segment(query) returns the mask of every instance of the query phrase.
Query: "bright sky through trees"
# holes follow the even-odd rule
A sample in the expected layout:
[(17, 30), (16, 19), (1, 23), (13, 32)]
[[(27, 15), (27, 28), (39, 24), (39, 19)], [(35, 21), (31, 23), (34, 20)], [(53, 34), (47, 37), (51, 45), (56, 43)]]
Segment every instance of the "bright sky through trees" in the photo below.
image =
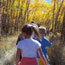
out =
[[(50, 4), (51, 2), (51, 0), (44, 0)], [(32, 4), (34, 1), (35, 0), (31, 0)]]
[(44, 0), (47, 1), (50, 5), (51, 1), (51, 0)]
[(34, 1), (35, 0), (31, 0), (32, 4)]

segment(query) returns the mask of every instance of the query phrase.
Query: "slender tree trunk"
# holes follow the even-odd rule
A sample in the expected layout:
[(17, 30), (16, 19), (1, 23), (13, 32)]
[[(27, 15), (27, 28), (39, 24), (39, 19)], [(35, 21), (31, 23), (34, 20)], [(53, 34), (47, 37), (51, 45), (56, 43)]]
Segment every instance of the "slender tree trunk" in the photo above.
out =
[(55, 13), (55, 1), (57, 0), (54, 0), (54, 2), (53, 13), (52, 25), (52, 32), (54, 32), (54, 28), (55, 16), (54, 17)]
[(7, 4), (6, 9), (7, 14), (5, 15), (7, 15), (6, 24), (6, 36), (7, 36), (9, 29), (8, 31), (9, 27), (8, 22), (9, 24), (8, 17), (8, 1), (10, 0), (7, 0)]
[(18, 31), (18, 27), (19, 19), (19, 10), (20, 0), (18, 2), (17, 12), (16, 21), (15, 26), (16, 24), (16, 31)]
[[(24, 22), (25, 22), (26, 16), (28, 17), (28, 14), (27, 13), (29, 9), (30, 0), (27, 0), (26, 9), (24, 14)], [(27, 22), (29, 22), (27, 21)], [(27, 15), (26, 14), (27, 14)], [(28, 18), (27, 18), (28, 19)]]
[(20, 24), (21, 22), (20, 28), (25, 22), (24, 21), (23, 10), (23, 6), (25, 2), (25, 0), (22, 0), (22, 3), (21, 8), (22, 8), (20, 13), (19, 14), (19, 21), (21, 21)]
[[(10, 34), (13, 34), (14, 30), (13, 26), (14, 27), (15, 27), (13, 23), (13, 15), (12, 11), (13, 13), (12, 8), (10, 12), (11, 13), (10, 18), (11, 18), (10, 22), (11, 23), (10, 26), (11, 31), (10, 29)], [(10, 4), (11, 8), (14, 3), (15, 1), (16, 0), (11, 1), (13, 0), (10, 0)]]
[(10, 24), (11, 22), (10, 27), (11, 25), (11, 31), (10, 29), (11, 33), (10, 31), (11, 36), (13, 33), (13, 22), (12, 18), (13, 20), (12, 15), (12, 8), (11, 11), (11, 16), (10, 14), (11, 19)]
[(6, 21), (7, 17), (6, 19), (7, 15), (4, 13), (5, 7), (5, 1), (3, 0), (3, 8), (2, 19), (2, 34), (5, 35), (6, 35)]
[(60, 10), (61, 10), (64, 0), (63, 0), (60, 5), (59, 10), (58, 8), (57, 14), (55, 18), (55, 28), (54, 30), (56, 33), (57, 29), (57, 22)]
[(18, 9), (17, 11), (16, 22), (15, 21), (16, 31), (18, 31)]
[(64, 14), (62, 26), (61, 37), (64, 44), (65, 46), (65, 12), (64, 10)]
[(60, 0), (57, 0), (57, 8), (58, 10), (59, 1)]
[(1, 27), (2, 24), (1, 19), (1, 0), (0, 1), (0, 42), (1, 40), (1, 30), (2, 32)]
[(29, 19), (28, 21), (29, 15), (29, 10), (27, 13), (27, 23), (29, 23)]
[(29, 22), (28, 17), (29, 19), (29, 8), (30, 0), (28, 0), (27, 9), (27, 24)]
[(63, 7), (61, 13), (60, 14), (59, 21), (57, 25), (57, 29), (58, 29), (60, 33), (62, 29), (62, 25), (60, 19), (61, 19), (61, 15), (62, 17), (65, 9), (65, 7)]

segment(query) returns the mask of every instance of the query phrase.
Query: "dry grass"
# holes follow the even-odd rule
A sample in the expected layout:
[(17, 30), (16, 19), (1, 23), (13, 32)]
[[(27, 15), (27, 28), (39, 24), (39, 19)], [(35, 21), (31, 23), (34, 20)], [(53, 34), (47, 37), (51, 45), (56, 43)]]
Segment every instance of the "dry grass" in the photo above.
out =
[(15, 45), (16, 47), (16, 42), (18, 35), (19, 34), (15, 35), (6, 37), (3, 38), (2, 36), (2, 41), (0, 41), (0, 58), (6, 53), (4, 52), (11, 50)]

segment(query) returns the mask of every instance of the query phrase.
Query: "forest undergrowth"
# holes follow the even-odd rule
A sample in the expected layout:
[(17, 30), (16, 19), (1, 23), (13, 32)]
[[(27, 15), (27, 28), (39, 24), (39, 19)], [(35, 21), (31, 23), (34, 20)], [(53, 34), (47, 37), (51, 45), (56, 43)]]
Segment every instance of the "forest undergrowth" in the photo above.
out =
[(18, 37), (18, 34), (16, 34), (12, 36), (5, 37), (3, 38), (2, 36), (2, 40), (0, 42), (0, 65), (10, 65), (11, 64), (12, 65), (12, 63), (15, 59), (13, 58), (15, 58), (16, 48), (16, 41)]
[[(55, 35), (52, 33), (51, 33), (46, 36), (49, 40), (51, 36), (53, 36), (52, 41), (52, 47), (51, 48), (47, 48), (48, 53), (50, 60), (50, 64), (53, 65), (64, 65), (65, 63), (65, 46), (61, 44), (63, 44), (63, 42), (61, 42), (60, 34), (59, 33), (56, 35)], [(1, 44), (0, 47), (0, 58), (1, 58), (0, 60), (1, 62), (4, 57), (4, 62), (1, 63), (3, 64), (0, 64), (1, 65), (14, 65), (15, 64), (15, 60), (16, 54), (15, 56), (16, 52), (16, 41), (18, 37), (18, 34), (17, 34), (13, 36), (8, 36), (8, 37), (3, 39), (0, 43)], [(8, 57), (8, 58), (7, 59), (7, 57)]]

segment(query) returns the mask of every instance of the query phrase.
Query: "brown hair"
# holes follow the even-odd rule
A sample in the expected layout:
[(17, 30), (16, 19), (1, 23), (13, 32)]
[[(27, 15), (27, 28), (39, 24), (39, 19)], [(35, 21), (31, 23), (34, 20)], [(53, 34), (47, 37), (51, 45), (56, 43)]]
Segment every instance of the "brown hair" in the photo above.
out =
[(25, 32), (26, 34), (31, 36), (33, 32), (34, 31), (38, 38), (41, 40), (41, 37), (39, 32), (35, 27), (30, 24), (27, 24), (23, 25), (23, 26), (21, 30), (21, 32)]

